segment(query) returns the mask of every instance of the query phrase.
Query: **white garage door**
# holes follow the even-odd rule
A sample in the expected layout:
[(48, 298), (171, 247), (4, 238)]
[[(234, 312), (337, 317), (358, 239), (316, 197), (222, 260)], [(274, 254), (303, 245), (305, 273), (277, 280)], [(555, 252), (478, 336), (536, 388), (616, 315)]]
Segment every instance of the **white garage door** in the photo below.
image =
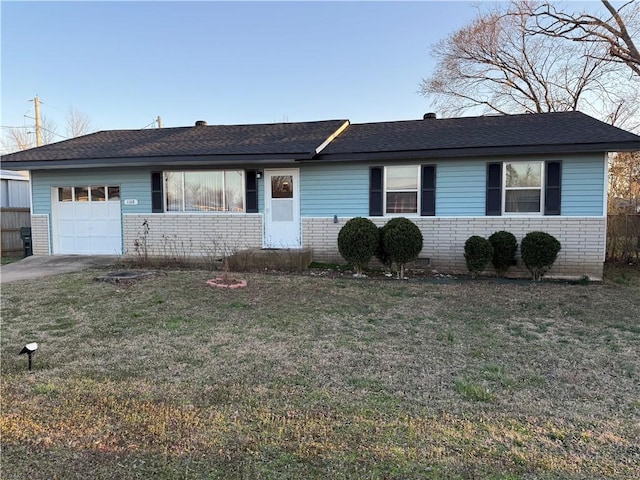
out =
[(122, 237), (120, 195), (120, 186), (94, 186), (58, 187), (54, 189), (53, 222), (54, 254), (108, 254), (113, 255), (122, 253)]

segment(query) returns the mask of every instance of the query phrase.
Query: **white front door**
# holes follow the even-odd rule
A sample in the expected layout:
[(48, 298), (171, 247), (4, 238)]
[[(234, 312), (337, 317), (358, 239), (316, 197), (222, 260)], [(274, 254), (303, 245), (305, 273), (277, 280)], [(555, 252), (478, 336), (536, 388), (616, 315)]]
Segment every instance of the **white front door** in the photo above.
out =
[(120, 193), (120, 186), (102, 186), (62, 187), (53, 188), (52, 195), (53, 219), (52, 226), (54, 254), (108, 254), (113, 255), (122, 253), (122, 235)]
[(300, 196), (299, 169), (280, 169), (276, 170), (265, 170), (265, 248), (297, 248), (301, 246), (300, 212)]

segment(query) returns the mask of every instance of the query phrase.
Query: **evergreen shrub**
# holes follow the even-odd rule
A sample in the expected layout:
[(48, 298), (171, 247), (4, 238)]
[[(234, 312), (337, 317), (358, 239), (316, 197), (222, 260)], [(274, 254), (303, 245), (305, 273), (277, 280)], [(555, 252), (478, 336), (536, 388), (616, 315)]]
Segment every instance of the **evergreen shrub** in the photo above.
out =
[(404, 278), (404, 272), (406, 263), (413, 261), (417, 258), (423, 246), (423, 237), (418, 227), (412, 222), (406, 218), (402, 217), (398, 217), (390, 220), (382, 229), (380, 241), (381, 245), (379, 252), (382, 256), (381, 261), (387, 260), (387, 262), (395, 263), (398, 267), (398, 278)]
[(499, 231), (492, 234), (488, 239), (493, 249), (492, 263), (497, 273), (502, 276), (515, 261), (515, 258), (518, 244), (516, 238), (512, 233), (505, 231)]
[(469, 271), (474, 278), (479, 272), (483, 271), (491, 260), (493, 255), (493, 249), (491, 243), (484, 237), (474, 235), (468, 238), (464, 247), (464, 255), (466, 264)]
[(338, 246), (341, 256), (347, 261), (353, 264), (357, 274), (361, 275), (371, 259), (375, 255), (379, 242), (379, 232), (377, 227), (370, 219), (359, 217), (349, 219), (341, 229), (338, 236)]
[(534, 281), (538, 281), (553, 265), (561, 248), (561, 243), (554, 237), (546, 232), (534, 231), (526, 234), (521, 243), (521, 255), (523, 262), (532, 275)]

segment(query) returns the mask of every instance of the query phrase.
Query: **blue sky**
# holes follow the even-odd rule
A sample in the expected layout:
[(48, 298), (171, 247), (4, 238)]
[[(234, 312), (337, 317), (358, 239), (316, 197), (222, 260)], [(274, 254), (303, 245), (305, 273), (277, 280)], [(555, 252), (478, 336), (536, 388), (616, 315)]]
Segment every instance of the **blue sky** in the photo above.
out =
[(431, 73), (434, 64), (429, 55), (430, 46), (470, 21), (476, 13), (475, 3), (467, 2), (159, 2), (2, 2), (2, 126), (27, 125), (34, 122), (23, 115), (33, 116), (33, 102), (29, 102), (37, 93), (42, 101), (41, 112), (58, 124), (58, 132), (64, 134), (64, 115), (70, 106), (90, 116), (94, 130), (146, 127), (160, 114), (165, 126), (186, 126), (201, 118), (211, 124), (261, 123), (347, 118), (354, 122), (363, 122), (421, 118), (430, 109), (428, 100), (418, 94), (420, 80)]

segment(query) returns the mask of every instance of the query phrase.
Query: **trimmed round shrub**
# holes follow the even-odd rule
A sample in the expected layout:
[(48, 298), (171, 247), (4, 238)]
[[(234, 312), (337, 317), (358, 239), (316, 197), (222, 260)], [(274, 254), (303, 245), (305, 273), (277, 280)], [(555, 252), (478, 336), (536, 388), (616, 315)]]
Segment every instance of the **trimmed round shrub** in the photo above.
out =
[(415, 260), (418, 256), (423, 246), (423, 237), (418, 227), (412, 222), (406, 218), (402, 217), (398, 217), (391, 220), (383, 227), (380, 241), (382, 242), (383, 257), (386, 256), (390, 262), (396, 263), (398, 267), (398, 274), (399, 278), (403, 278), (406, 263)]
[(493, 249), (491, 243), (483, 237), (477, 236), (472, 236), (467, 239), (464, 248), (464, 255), (467, 267), (474, 278), (479, 272), (483, 271), (491, 260), (493, 255)]
[(514, 262), (517, 250), (517, 242), (516, 238), (512, 233), (505, 231), (499, 231), (492, 234), (488, 239), (493, 249), (492, 263), (497, 273), (502, 276)]
[(521, 255), (523, 262), (532, 275), (534, 281), (538, 281), (553, 265), (561, 248), (561, 243), (554, 237), (546, 232), (534, 231), (526, 234), (521, 243)]
[(338, 244), (339, 252), (345, 260), (353, 264), (357, 274), (361, 274), (375, 254), (379, 243), (379, 234), (377, 226), (369, 219), (360, 217), (356, 217), (348, 221), (341, 229), (338, 236)]

